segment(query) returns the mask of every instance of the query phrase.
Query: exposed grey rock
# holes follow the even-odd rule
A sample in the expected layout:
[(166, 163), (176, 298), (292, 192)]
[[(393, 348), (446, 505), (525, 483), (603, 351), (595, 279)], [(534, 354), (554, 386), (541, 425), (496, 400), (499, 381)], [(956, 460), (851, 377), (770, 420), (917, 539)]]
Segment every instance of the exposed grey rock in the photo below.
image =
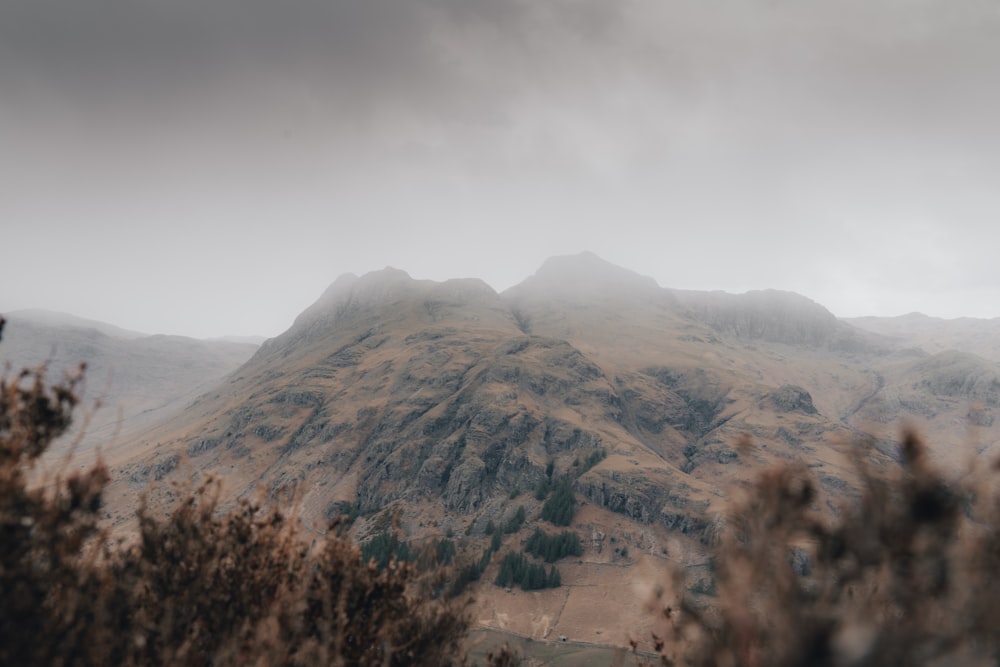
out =
[(708, 543), (711, 539), (710, 528), (710, 523), (703, 517), (686, 513), (666, 511), (662, 513), (659, 519), (661, 524), (670, 531), (675, 531), (687, 536), (695, 538), (704, 543)]
[(619, 472), (603, 473), (595, 470), (576, 481), (573, 489), (595, 504), (643, 523), (657, 521), (669, 530), (704, 540), (704, 533), (708, 524), (703, 514), (708, 505), (694, 507), (688, 497), (688, 491), (680, 483), (673, 489), (654, 483), (643, 474), (627, 474)]
[(787, 384), (780, 387), (768, 395), (768, 398), (774, 407), (781, 412), (798, 412), (806, 414), (816, 414), (817, 411), (813, 404), (812, 397), (810, 393), (801, 387), (794, 385)]
[(288, 389), (275, 393), (267, 402), (277, 404), (290, 404), (295, 406), (315, 408), (321, 405), (324, 401), (324, 395), (317, 391)]
[(708, 373), (701, 369), (676, 369), (664, 367), (650, 367), (643, 370), (643, 373), (655, 379), (670, 392), (663, 404), (664, 422), (695, 439), (699, 438), (715, 428), (720, 415), (728, 403), (729, 388)]
[(845, 491), (849, 485), (844, 479), (820, 472), (819, 477), (819, 481), (823, 487), (840, 491)]
[(278, 439), (284, 434), (285, 430), (280, 427), (265, 423), (262, 423), (255, 426), (251, 431), (252, 434), (264, 442), (270, 442)]
[(159, 460), (156, 464), (142, 466), (137, 470), (131, 473), (129, 478), (131, 482), (140, 483), (144, 483), (150, 480), (157, 481), (164, 479), (170, 473), (178, 468), (180, 461), (180, 455), (174, 454)]
[(217, 447), (222, 443), (221, 439), (217, 438), (200, 438), (190, 444), (187, 450), (189, 456), (195, 456), (201, 454)]
[(723, 464), (727, 464), (731, 463), (739, 458), (737, 453), (728, 447), (722, 447), (717, 451), (716, 456), (718, 463)]

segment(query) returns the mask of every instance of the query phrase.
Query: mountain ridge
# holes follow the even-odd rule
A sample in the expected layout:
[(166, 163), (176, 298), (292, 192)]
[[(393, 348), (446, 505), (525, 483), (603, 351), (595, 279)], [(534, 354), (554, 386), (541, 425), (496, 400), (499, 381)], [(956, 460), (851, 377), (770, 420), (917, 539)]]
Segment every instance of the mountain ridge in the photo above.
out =
[[(271, 404), (299, 404), (315, 412), (302, 423), (258, 429), (257, 436), (226, 427), (217, 438), (199, 437), (181, 449), (196, 456), (208, 451), (250, 453), (249, 443), (279, 442), (280, 455), (268, 464), (272, 489), (288, 476), (277, 471), (318, 439), (332, 442), (343, 432), (356, 432), (348, 447), (375, 447), (381, 472), (344, 468), (337, 473), (381, 491), (354, 500), (373, 510), (379, 498), (401, 498), (437, 478), (447, 507), (467, 511), (485, 501), (470, 499), (471, 487), (486, 480), (508, 494), (516, 490), (508, 478), (516, 472), (535, 483), (554, 442), (547, 439), (567, 424), (574, 442), (626, 440), (660, 462), (653, 468), (689, 476), (709, 461), (728, 462), (736, 456), (727, 441), (739, 436), (735, 423), (751, 433), (756, 427), (744, 416), (763, 407), (815, 423), (804, 431), (850, 434), (860, 400), (829, 401), (821, 371), (829, 364), (822, 354), (874, 354), (881, 351), (815, 302), (790, 292), (762, 291), (739, 295), (701, 294), (660, 288), (654, 281), (586, 254), (549, 260), (531, 278), (499, 294), (484, 282), (472, 279), (439, 282), (413, 279), (406, 272), (390, 267), (360, 276), (342, 275), (284, 333), (266, 342), (230, 383), (248, 387), (232, 390), (259, 397), (270, 383), (295, 384), (297, 392), (271, 391)], [(466, 444), (445, 451), (419, 450), (425, 462), (420, 469), (406, 469), (406, 454), (392, 454), (395, 440), (427, 441), (429, 434), (466, 442), (481, 427), (493, 442), (508, 436), (515, 447), (543, 445), (529, 459), (489, 461), (484, 451), (475, 464), (456, 458)], [(750, 384), (732, 369), (754, 343), (811, 349), (813, 371), (776, 363), (779, 348), (754, 351), (757, 378)], [(368, 390), (367, 406), (333, 420), (326, 382), (341, 383), (333, 394), (343, 398)], [(254, 409), (223, 410), (232, 425), (264, 418), (272, 410), (258, 402)], [(885, 381), (850, 361), (839, 361), (859, 389)], [(642, 506), (639, 515), (654, 517), (663, 505), (651, 499), (634, 504), (635, 483), (617, 504)], [(664, 335), (671, 341), (668, 352), (643, 359)], [(526, 396), (505, 413), (483, 403), (509, 400)], [(411, 490), (384, 491), (403, 475)], [(491, 424), (476, 424), (468, 420), (468, 407)], [(572, 426), (597, 419), (605, 430)], [(615, 344), (633, 340), (636, 354)], [(553, 405), (547, 395), (558, 393), (562, 405)], [(383, 443), (371, 431), (392, 433)], [(598, 492), (580, 483), (588, 498)], [(786, 428), (782, 438), (797, 441)], [(438, 471), (426, 461), (441, 461)]]
[(86, 425), (82, 424), (53, 448), (56, 453), (64, 451), (79, 434), (80, 440), (76, 445), (82, 451), (111, 443), (131, 429), (147, 426), (179, 409), (248, 360), (258, 346), (252, 343), (193, 339), (181, 336), (132, 332), (109, 324), (52, 311), (33, 310), (7, 312), (3, 344), (0, 348), (0, 363), (16, 369), (45, 366), (50, 375), (69, 372), (86, 362), (87, 369), (82, 398)]

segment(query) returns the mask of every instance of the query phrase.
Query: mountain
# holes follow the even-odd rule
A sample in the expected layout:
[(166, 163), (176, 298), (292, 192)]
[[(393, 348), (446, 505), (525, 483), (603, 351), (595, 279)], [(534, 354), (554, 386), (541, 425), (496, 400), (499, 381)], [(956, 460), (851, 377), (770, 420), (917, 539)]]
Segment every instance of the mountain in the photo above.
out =
[(83, 412), (89, 421), (82, 428), (81, 449), (100, 444), (105, 448), (118, 437), (125, 438), (125, 430), (145, 427), (201, 394), (249, 359), (258, 346), (253, 344), (198, 340), (177, 336), (149, 335), (122, 329), (113, 325), (66, 314), (40, 310), (22, 310), (5, 313), (7, 322), (0, 351), (0, 365), (9, 365), (10, 369), (33, 368), (45, 363), (50, 376), (58, 377), (86, 361), (87, 367)]
[(115, 454), (107, 512), (121, 526), (143, 493), (155, 504), (171, 502), (168, 481), (216, 475), (224, 482), (224, 500), (263, 492), (279, 502), (292, 502), (308, 521), (350, 514), (354, 537), (365, 543), (390, 528), (409, 540), (454, 538), (462, 557), (478, 559), (496, 526), (510, 527), (502, 549), (520, 550), (532, 529), (561, 530), (540, 516), (555, 487), (567, 483), (577, 507), (570, 526), (583, 543), (583, 556), (559, 563), (563, 587), (541, 592), (504, 591), (489, 584), (498, 571), (497, 556), (481, 579), (479, 624), (542, 639), (559, 635), (620, 644), (626, 631), (640, 635), (647, 613), (633, 583), (662, 577), (667, 560), (701, 571), (701, 545), (712, 539), (728, 499), (768, 464), (795, 459), (807, 461), (825, 495), (827, 512), (854, 493), (850, 442), (864, 442), (866, 458), (878, 466), (893, 466), (898, 419), (913, 419), (937, 439), (937, 455), (958, 463), (970, 434), (958, 424), (975, 423), (977, 452), (993, 451), (1000, 439), (996, 409), (997, 365), (972, 353), (928, 353), (838, 319), (820, 305), (793, 293), (766, 291), (735, 295), (676, 291), (587, 253), (548, 260), (534, 275), (501, 294), (479, 280), (424, 281), (392, 268), (359, 276), (343, 275), (281, 335), (264, 343), (244, 365), (178, 412), (129, 439)]
[[(492, 517), (513, 493), (541, 485), (551, 462), (556, 475), (571, 475), (574, 462), (599, 450), (608, 454), (603, 463), (576, 480), (579, 491), (597, 505), (695, 533), (707, 527), (701, 511), (713, 502), (710, 482), (725, 474), (716, 467), (737, 457), (726, 440), (745, 431), (773, 436), (766, 426), (747, 421), (756, 404), (773, 405), (808, 432), (846, 431), (843, 425), (819, 415), (808, 392), (788, 382), (748, 381), (728, 368), (737, 360), (717, 344), (719, 332), (691, 316), (672, 293), (639, 276), (585, 255), (549, 261), (532, 277), (501, 296), (481, 281), (418, 282), (396, 269), (340, 278), (286, 333), (270, 341), (219, 392), (204, 397), (186, 413), (183, 434), (177, 435), (178, 420), (147, 433), (146, 441), (168, 459), (185, 452), (200, 469), (227, 469), (227, 479), (246, 494), (262, 482), (272, 492), (291, 483), (304, 483), (304, 511), (316, 515), (332, 512), (340, 503), (354, 502), (362, 512), (375, 512), (393, 502), (439, 498), (446, 511)], [(773, 363), (764, 357), (756, 361), (762, 375)]]
[(844, 321), (857, 328), (878, 334), (889, 339), (897, 346), (916, 348), (930, 354), (951, 350), (962, 350), (996, 362), (1000, 362), (1000, 318), (987, 319), (967, 318), (945, 319), (927, 316), (920, 313), (912, 313), (897, 317), (863, 317), (848, 319)]

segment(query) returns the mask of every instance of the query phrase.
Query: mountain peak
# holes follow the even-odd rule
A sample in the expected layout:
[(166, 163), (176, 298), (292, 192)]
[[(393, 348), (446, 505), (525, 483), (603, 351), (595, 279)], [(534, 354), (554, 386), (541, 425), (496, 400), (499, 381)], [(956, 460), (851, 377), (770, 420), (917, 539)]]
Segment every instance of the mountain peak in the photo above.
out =
[(379, 302), (394, 298), (417, 283), (406, 271), (387, 266), (383, 269), (369, 272), (359, 277), (352, 273), (342, 274), (325, 290), (321, 297), (296, 318), (293, 328), (322, 319), (327, 319), (346, 307)]
[(362, 301), (379, 300), (395, 295), (400, 289), (404, 289), (417, 283), (406, 271), (388, 266), (382, 269), (366, 273), (354, 282), (352, 286), (353, 299)]
[(661, 289), (654, 279), (610, 263), (592, 252), (587, 251), (574, 255), (555, 256), (546, 260), (534, 275), (508, 290), (514, 297), (523, 295), (577, 299), (606, 296), (621, 297), (635, 294), (662, 293)]

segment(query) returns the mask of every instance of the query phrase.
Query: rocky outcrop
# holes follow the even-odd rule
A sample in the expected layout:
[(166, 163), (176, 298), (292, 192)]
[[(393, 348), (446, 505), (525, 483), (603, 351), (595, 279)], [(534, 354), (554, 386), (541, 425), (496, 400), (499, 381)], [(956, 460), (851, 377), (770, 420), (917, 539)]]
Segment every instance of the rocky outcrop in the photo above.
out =
[(767, 399), (774, 409), (783, 413), (797, 412), (808, 415), (817, 414), (817, 410), (813, 404), (812, 397), (809, 392), (799, 386), (786, 384), (768, 394)]
[(151, 481), (158, 481), (163, 479), (168, 475), (177, 469), (180, 464), (181, 458), (178, 454), (173, 454), (162, 458), (153, 464), (139, 466), (129, 472), (128, 478), (131, 483), (142, 484)]
[(615, 472), (603, 474), (594, 472), (575, 482), (574, 490), (596, 505), (624, 515), (636, 521), (644, 523), (651, 523), (657, 515), (663, 503), (663, 491), (650, 484), (642, 474), (626, 475)]
[(679, 480), (663, 478), (640, 472), (626, 473), (614, 470), (602, 470), (589, 473), (576, 481), (573, 489), (596, 505), (626, 516), (635, 521), (648, 524), (657, 523), (669, 530), (703, 541), (709, 524), (707, 501), (693, 501), (690, 496), (691, 489)]
[[(662, 397), (661, 421), (686, 434), (689, 440), (696, 440), (718, 426), (720, 416), (728, 403), (729, 387), (720, 379), (701, 368), (675, 368), (658, 366), (643, 369), (643, 374), (655, 379), (666, 392)], [(638, 414), (646, 423), (654, 420), (648, 408)]]

